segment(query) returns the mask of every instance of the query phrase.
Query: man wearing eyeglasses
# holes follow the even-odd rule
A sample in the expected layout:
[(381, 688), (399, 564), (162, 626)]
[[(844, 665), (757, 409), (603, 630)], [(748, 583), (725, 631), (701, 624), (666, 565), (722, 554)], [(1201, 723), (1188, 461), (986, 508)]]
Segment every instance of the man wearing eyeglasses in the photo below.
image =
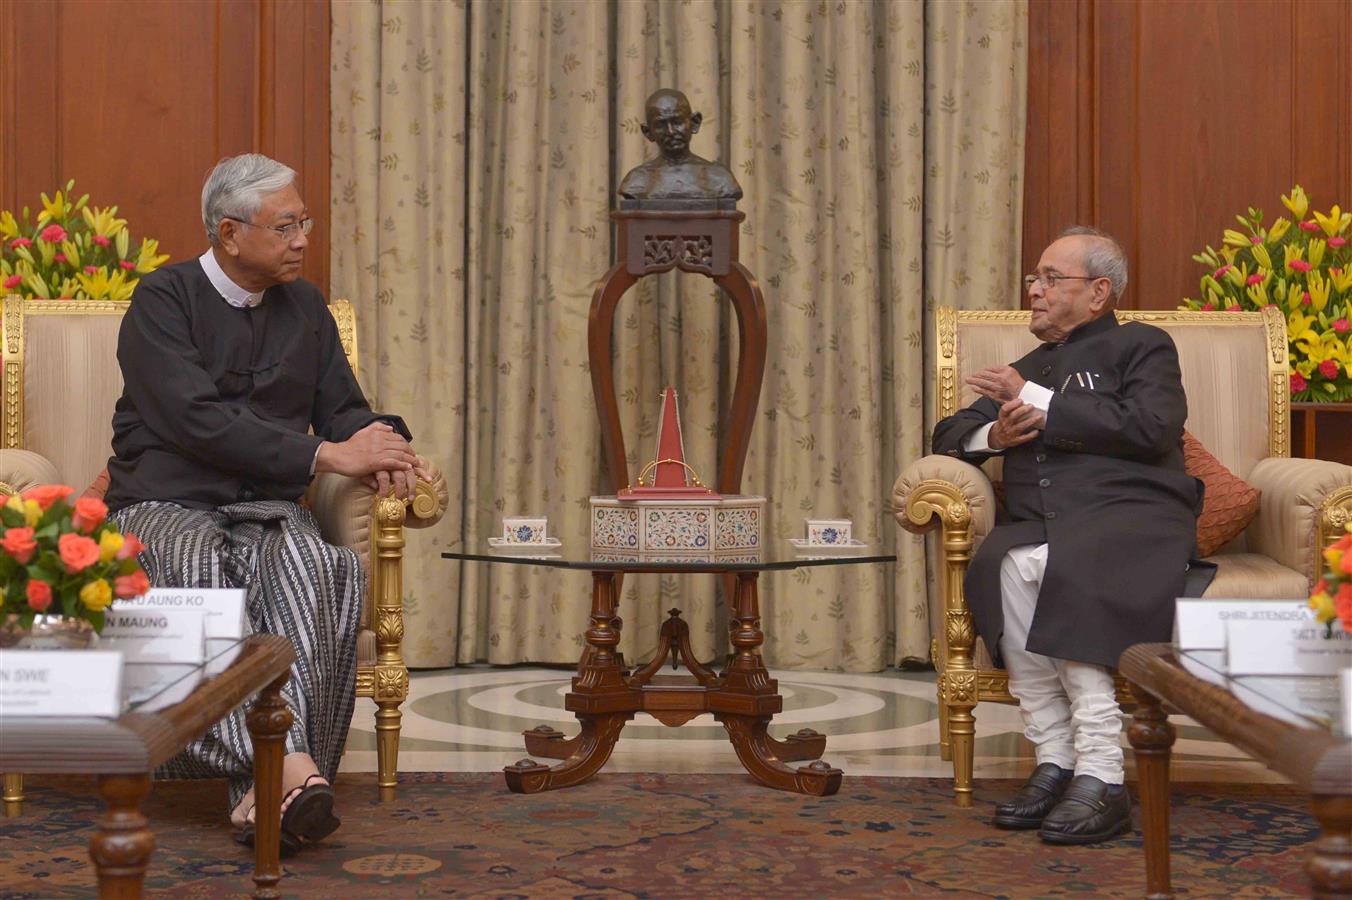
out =
[[(126, 385), (113, 417), (114, 435), (106, 500), (123, 533), (134, 533), (146, 545), (139, 559), (156, 587), (244, 587), (252, 630), (289, 636), (299, 657), (283, 694), (294, 716), (283, 764), (282, 848), (286, 854), (335, 830), (332, 787), (353, 710), (357, 636), (365, 579), (355, 552), (324, 543), (313, 515), (297, 503), (316, 472), (334, 472), (365, 479), (373, 489), (410, 497), (424, 465), (409, 447), (410, 433), (400, 417), (373, 413), (354, 378), (323, 294), (299, 276), (311, 225), (293, 170), (262, 155), (248, 154), (222, 160), (209, 175), (202, 192), (202, 215), (210, 247), (199, 258), (160, 269), (140, 281), (119, 333), (118, 358)], [(231, 817), (244, 843), (253, 840), (252, 749), (242, 711), (228, 717), (161, 770), (170, 777), (228, 777)]]
[(936, 425), (932, 449), (977, 464), (1002, 453), (1005, 510), (973, 557), (964, 585), (976, 626), (996, 661), (1005, 668), (1039, 764), (1020, 792), (995, 808), (994, 825), (1038, 831), (1043, 840), (1060, 845), (1104, 841), (1130, 828), (1130, 802), (1124, 783), (1121, 726), (1112, 672), (1122, 651), (1134, 643), (1170, 640), (1175, 597), (1199, 593), (1214, 570), (1188, 565), (1195, 548), (1195, 520), (1202, 501), (1202, 484), (1185, 472), (1181, 442), (1187, 408), (1175, 345), (1164, 330), (1139, 322), (1120, 324), (1112, 313), (1127, 284), (1127, 259), (1115, 240), (1091, 228), (1067, 230), (1042, 253), (1036, 272), (1025, 279), (1032, 316), (1029, 330), (1044, 343), (1015, 363), (977, 371), (966, 380), (981, 398)]

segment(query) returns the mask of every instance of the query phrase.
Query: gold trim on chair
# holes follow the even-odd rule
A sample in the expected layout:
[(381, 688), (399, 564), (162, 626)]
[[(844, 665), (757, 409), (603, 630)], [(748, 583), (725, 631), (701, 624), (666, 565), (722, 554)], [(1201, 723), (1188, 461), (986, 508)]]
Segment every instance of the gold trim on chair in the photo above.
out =
[(338, 299), (330, 302), (330, 311), (336, 323), (341, 344), (354, 374), (359, 373), (359, 362), (355, 310), (348, 299)]

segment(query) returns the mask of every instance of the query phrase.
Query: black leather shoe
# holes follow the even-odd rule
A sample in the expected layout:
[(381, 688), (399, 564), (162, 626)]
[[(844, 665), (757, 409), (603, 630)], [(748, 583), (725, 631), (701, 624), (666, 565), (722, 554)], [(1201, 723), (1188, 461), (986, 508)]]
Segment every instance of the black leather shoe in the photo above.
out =
[(998, 827), (1013, 829), (1034, 829), (1039, 827), (1047, 815), (1056, 805), (1072, 779), (1074, 772), (1050, 763), (1039, 764), (1016, 796), (996, 806), (993, 822)]
[(1094, 776), (1082, 775), (1074, 778), (1066, 789), (1060, 801), (1044, 819), (1039, 830), (1039, 835), (1043, 841), (1055, 844), (1090, 844), (1106, 840), (1131, 829), (1131, 798), (1123, 785), (1111, 786)]

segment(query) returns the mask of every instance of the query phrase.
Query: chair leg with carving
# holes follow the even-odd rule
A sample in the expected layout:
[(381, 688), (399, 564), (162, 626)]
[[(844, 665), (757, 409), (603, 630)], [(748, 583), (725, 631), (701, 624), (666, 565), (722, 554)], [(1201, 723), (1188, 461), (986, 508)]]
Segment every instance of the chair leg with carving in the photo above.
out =
[(382, 801), (394, 799), (397, 782), (397, 763), (402, 714), (400, 708), (408, 696), (409, 676), (402, 655), (404, 628), (402, 613), (402, 561), (404, 544), (403, 529), (406, 513), (405, 503), (391, 496), (376, 500), (376, 523), (374, 563), (371, 582), (374, 598), (374, 619), (377, 653), (371, 690), (378, 708), (376, 714), (378, 784)]

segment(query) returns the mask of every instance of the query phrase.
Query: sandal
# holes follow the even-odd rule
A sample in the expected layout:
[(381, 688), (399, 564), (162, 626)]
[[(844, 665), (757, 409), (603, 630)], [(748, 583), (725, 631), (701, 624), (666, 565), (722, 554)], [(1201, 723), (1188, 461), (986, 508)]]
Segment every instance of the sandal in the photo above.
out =
[[(282, 815), (280, 835), (280, 855), (285, 858), (296, 854), (305, 844), (318, 841), (331, 834), (340, 826), (341, 822), (332, 812), (334, 797), (332, 786), (328, 784), (310, 785), (311, 780), (323, 777), (317, 773), (309, 775), (301, 787), (292, 789), (286, 796), (293, 798)], [(236, 831), (235, 841), (249, 847), (254, 847), (256, 825), (251, 821)], [(256, 808), (252, 804), (246, 816)]]

